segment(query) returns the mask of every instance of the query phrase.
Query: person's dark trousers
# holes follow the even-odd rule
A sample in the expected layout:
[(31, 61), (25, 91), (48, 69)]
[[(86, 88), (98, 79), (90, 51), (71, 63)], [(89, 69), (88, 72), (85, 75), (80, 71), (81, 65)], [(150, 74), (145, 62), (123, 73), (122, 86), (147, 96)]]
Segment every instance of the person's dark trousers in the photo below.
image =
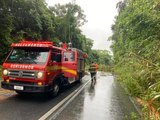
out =
[[(96, 73), (97, 72), (92, 72), (91, 75), (91, 79), (93, 82), (93, 79), (97, 80), (96, 79)], [(94, 77), (95, 77), (94, 79), (93, 77)]]

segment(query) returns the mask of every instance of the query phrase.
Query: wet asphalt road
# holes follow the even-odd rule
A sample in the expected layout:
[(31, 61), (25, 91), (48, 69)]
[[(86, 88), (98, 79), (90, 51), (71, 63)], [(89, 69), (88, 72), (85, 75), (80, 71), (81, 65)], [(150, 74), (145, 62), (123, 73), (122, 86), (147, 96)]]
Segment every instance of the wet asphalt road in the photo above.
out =
[(137, 112), (133, 104), (130, 100), (128, 96), (124, 93), (124, 91), (114, 79), (114, 77), (112, 76), (103, 76), (99, 75), (98, 79), (95, 85), (93, 86), (90, 82), (81, 93), (55, 118), (55, 114), (52, 118), (52, 119), (59, 120), (123, 120), (125, 119), (130, 120), (129, 115), (130, 117), (132, 113), (137, 113)]
[[(104, 76), (100, 74), (99, 73), (98, 78), (96, 84), (92, 86), (90, 82), (85, 87), (77, 97), (72, 101), (64, 109), (61, 113), (57, 114), (54, 114), (53, 117), (56, 120), (124, 120), (125, 116), (129, 116), (132, 112), (137, 112), (134, 106), (131, 102), (128, 97), (124, 92), (124, 91), (114, 79), (114, 77), (110, 75)], [(43, 96), (30, 96), (22, 97), (13, 92), (0, 95), (0, 120), (37, 120), (67, 96), (74, 91), (80, 86), (87, 82), (88, 79), (89, 81), (90, 76), (86, 76), (83, 80), (83, 84), (75, 84), (74, 86), (70, 87), (65, 91), (61, 92), (59, 96), (53, 99), (47, 98)], [(6, 99), (1, 99), (3, 97)], [(54, 117), (57, 116), (56, 118)], [(129, 120), (131, 119), (126, 119)]]
[(20, 96), (14, 92), (4, 92), (4, 94), (1, 94), (4, 91), (2, 90), (0, 91), (0, 120), (37, 120), (52, 108), (56, 105), (67, 96), (72, 92), (78, 88), (80, 86), (84, 84), (88, 80), (87, 76), (86, 76), (83, 81), (83, 84), (76, 84), (65, 89), (68, 89), (66, 90), (61, 92), (60, 95), (53, 99), (44, 96), (38, 95), (32, 95), (26, 96), (24, 97)]

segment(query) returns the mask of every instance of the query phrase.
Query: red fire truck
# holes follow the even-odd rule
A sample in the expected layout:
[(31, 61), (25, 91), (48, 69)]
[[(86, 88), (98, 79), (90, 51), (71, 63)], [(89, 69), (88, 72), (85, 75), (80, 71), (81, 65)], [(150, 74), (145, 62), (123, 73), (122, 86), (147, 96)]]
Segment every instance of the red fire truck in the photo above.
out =
[(11, 45), (12, 49), (2, 66), (2, 74), (3, 80), (1, 83), (2, 88), (6, 89), (13, 90), (20, 94), (31, 93), (40, 93), (45, 92), (52, 96), (56, 96), (62, 86), (70, 84), (76, 81), (81, 82), (82, 77), (84, 76), (85, 68), (85, 62), (86, 54), (80, 50), (79, 50), (75, 48), (67, 48), (66, 44), (64, 44), (60, 47), (58, 47), (54, 46), (52, 42), (43, 42), (41, 41), (37, 42), (29, 41), (25, 41), (23, 40), (18, 43), (14, 43)]

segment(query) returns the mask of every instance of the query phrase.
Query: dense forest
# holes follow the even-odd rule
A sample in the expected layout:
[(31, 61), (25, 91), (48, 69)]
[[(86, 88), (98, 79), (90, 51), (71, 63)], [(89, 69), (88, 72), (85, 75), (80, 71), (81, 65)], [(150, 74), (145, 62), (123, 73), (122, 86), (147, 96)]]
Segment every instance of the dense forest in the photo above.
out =
[[(69, 3), (62, 5), (58, 4), (54, 6), (48, 6), (45, 1), (46, 0), (1, 0), (0, 3), (0, 59), (0, 63), (2, 63), (6, 55), (10, 49), (10, 44), (14, 42), (18, 42), (18, 41), (23, 39), (38, 40), (46, 40), (53, 41), (56, 45), (60, 42), (72, 42), (73, 47), (80, 49), (87, 53), (88, 58), (87, 59), (87, 63), (90, 63), (92, 59), (99, 63), (111, 63), (111, 62), (107, 60), (111, 60), (111, 56), (109, 55), (108, 51), (101, 51), (97, 50), (94, 51), (91, 49), (93, 45), (93, 40), (90, 39), (83, 35), (80, 29), (81, 26), (85, 24), (86, 20), (85, 15), (81, 7), (74, 3)], [(107, 55), (107, 57), (103, 57), (102, 60), (100, 54), (104, 54), (103, 53)]]
[(119, 14), (116, 17), (115, 23), (112, 27), (113, 34), (111, 38), (113, 42), (112, 48), (114, 55), (114, 71), (117, 76), (117, 79), (122, 82), (127, 89), (128, 93), (139, 98), (140, 98), (141, 102), (145, 107), (148, 114), (150, 118), (146, 118), (147, 120), (151, 118), (155, 120), (160, 118), (157, 117), (160, 109), (160, 49), (160, 32), (159, 34), (160, 28), (160, 0), (125, 0), (118, 3), (117, 6)]

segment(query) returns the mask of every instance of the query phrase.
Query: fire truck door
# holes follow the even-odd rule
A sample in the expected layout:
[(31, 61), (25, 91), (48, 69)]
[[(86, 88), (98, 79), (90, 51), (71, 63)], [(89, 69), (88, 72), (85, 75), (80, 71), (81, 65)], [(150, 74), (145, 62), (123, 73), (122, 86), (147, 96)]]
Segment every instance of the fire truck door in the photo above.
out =
[(59, 70), (59, 66), (61, 66), (61, 63), (60, 58), (56, 58), (58, 57), (58, 54), (54, 52), (53, 53), (52, 51), (51, 56), (48, 67), (47, 68), (49, 74), (47, 75), (48, 79), (47, 77), (48, 80), (53, 80), (56, 76), (60, 74), (61, 70), (60, 68)]
[(62, 70), (64, 74), (64, 76), (69, 78), (70, 81), (74, 81), (77, 75), (77, 65), (75, 57), (75, 52), (71, 51), (65, 51), (63, 54)]

